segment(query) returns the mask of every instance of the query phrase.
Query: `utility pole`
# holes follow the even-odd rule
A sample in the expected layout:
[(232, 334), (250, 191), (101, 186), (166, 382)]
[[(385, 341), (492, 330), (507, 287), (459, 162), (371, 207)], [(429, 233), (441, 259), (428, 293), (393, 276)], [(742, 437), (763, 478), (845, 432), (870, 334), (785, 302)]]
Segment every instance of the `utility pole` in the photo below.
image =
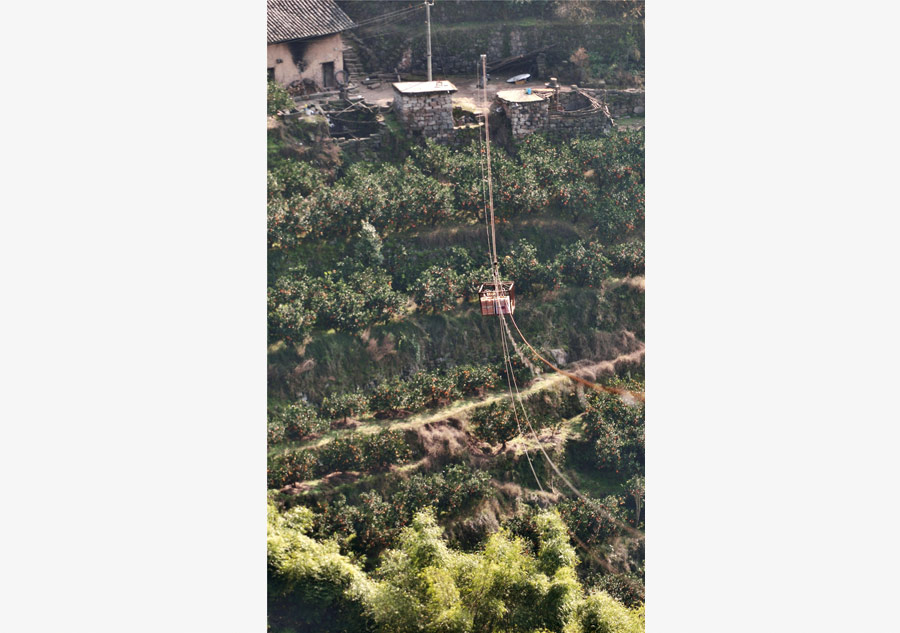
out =
[(481, 54), (482, 70), (483, 105), (487, 174), (488, 202), (489, 218), (491, 233), (492, 274), (495, 285), (495, 290), (499, 292), (500, 288), (499, 283), (499, 277), (498, 262), (496, 246), (496, 238), (492, 189), (491, 164), (490, 141), (490, 133), (488, 121), (490, 113), (490, 105), (487, 100), (486, 71), (486, 54)]
[(431, 82), (433, 80), (432, 75), (432, 59), (431, 36), (431, 30), (430, 7), (434, 5), (434, 0), (429, 1), (425, 0), (427, 31), (427, 81)]

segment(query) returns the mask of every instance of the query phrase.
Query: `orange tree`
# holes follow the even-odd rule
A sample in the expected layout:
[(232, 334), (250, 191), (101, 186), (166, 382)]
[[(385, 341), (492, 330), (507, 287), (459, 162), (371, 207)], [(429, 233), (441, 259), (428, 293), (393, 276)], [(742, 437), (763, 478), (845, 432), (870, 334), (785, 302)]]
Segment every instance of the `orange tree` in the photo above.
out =
[(618, 396), (607, 393), (596, 393), (589, 396), (587, 409), (582, 419), (585, 436), (594, 442), (598, 467), (602, 469), (614, 470), (618, 473), (626, 475), (639, 474), (643, 472), (644, 462), (644, 436), (645, 408), (643, 403), (627, 404)]
[(510, 404), (506, 399), (476, 408), (470, 415), (469, 421), (473, 426), (472, 431), (475, 436), (493, 445), (500, 443), (501, 448), (505, 448), (507, 442), (518, 435), (518, 426)]

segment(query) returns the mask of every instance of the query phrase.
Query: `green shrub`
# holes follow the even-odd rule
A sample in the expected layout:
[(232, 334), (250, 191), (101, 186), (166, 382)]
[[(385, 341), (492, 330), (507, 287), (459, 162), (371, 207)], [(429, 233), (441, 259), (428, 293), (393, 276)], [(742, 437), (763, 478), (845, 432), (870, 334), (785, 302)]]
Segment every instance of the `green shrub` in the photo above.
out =
[(608, 276), (612, 262), (602, 254), (602, 247), (599, 243), (578, 241), (574, 244), (565, 247), (557, 257), (556, 266), (559, 273), (561, 282), (567, 285), (572, 285), (592, 287), (600, 287), (602, 280)]
[[(498, 372), (501, 378), (500, 382), (502, 386), (506, 386), (507, 382), (513, 379), (517, 385), (522, 386), (535, 377), (535, 373), (532, 368), (535, 364), (530, 365), (526, 364), (518, 354), (510, 353), (511, 376), (507, 368), (505, 363), (501, 361), (498, 365)], [(539, 361), (535, 357), (534, 361)]]
[(454, 382), (456, 389), (460, 394), (482, 396), (486, 391), (494, 389), (497, 385), (499, 380), (499, 376), (491, 367), (483, 365), (464, 365), (453, 368), (448, 375)]
[(489, 495), (492, 490), (488, 473), (459, 464), (450, 466), (442, 473), (414, 474), (407, 480), (401, 480), (398, 485), (385, 492), (387, 501), (378, 492), (363, 493), (356, 504), (348, 504), (343, 494), (325, 503), (319, 503), (315, 521), (315, 533), (327, 539), (336, 533), (344, 538), (353, 552), (369, 557), (375, 556), (385, 548), (394, 545), (400, 529), (410, 523), (415, 513), (425, 507), (432, 507), (443, 517), (457, 517)]
[(279, 420), (272, 421), (271, 418), (267, 425), (267, 446), (270, 450), (273, 447), (286, 441), (285, 428), (283, 423)]
[(298, 482), (309, 480), (316, 477), (318, 468), (316, 457), (312, 451), (300, 449), (286, 452), (269, 458), (267, 471), (268, 475), (268, 488), (280, 488)]
[(440, 183), (436, 178), (422, 172), (412, 159), (408, 159), (396, 175), (392, 174), (386, 182), (391, 191), (391, 203), (383, 218), (384, 226), (389, 230), (406, 231), (427, 226), (433, 226), (454, 219), (457, 215), (453, 203), (452, 187)]
[(453, 376), (443, 374), (436, 372), (423, 372), (416, 375), (410, 383), (410, 388), (419, 391), (424, 399), (425, 406), (430, 407), (435, 407), (447, 405), (453, 400), (459, 398), (461, 394), (456, 387), (456, 382)]
[(274, 81), (269, 80), (267, 86), (267, 114), (271, 116), (282, 110), (292, 110), (295, 106), (293, 99), (282, 85)]
[(372, 624), (366, 614), (366, 607), (371, 590), (371, 582), (357, 565), (339, 552), (335, 542), (317, 542), (306, 534), (313, 520), (308, 508), (296, 507), (281, 515), (270, 502), (268, 510), (267, 543), (268, 623), (272, 630), (314, 630), (326, 633), (364, 633), (371, 630)]
[(577, 395), (574, 391), (561, 392), (554, 389), (535, 391), (524, 399), (524, 403), (529, 415), (529, 419), (536, 428), (548, 427), (553, 428), (559, 428), (565, 420), (573, 417), (581, 413), (582, 408)]
[(277, 198), (269, 200), (267, 207), (267, 245), (273, 249), (284, 249), (297, 246), (304, 237), (310, 233), (311, 227), (309, 220), (310, 206), (307, 200), (296, 196), (288, 200)]
[(383, 273), (369, 270), (351, 273), (345, 280), (329, 271), (314, 283), (309, 302), (310, 307), (316, 311), (317, 317), (316, 324), (323, 328), (333, 328), (339, 331), (355, 333), (373, 325), (386, 323), (397, 314), (405, 301), (403, 297), (392, 290), (390, 279)]
[(434, 142), (429, 139), (424, 146), (413, 148), (413, 158), (425, 174), (429, 175), (441, 182), (451, 183), (452, 207), (457, 210), (461, 218), (476, 220), (482, 220), (484, 204), (481, 165), (483, 158), (481, 151), (472, 145), (455, 150), (451, 148)]
[(299, 401), (287, 406), (278, 416), (284, 427), (286, 439), (297, 441), (307, 439), (329, 429), (330, 425), (327, 420), (322, 419), (313, 405)]
[(268, 339), (270, 343), (282, 340), (294, 344), (301, 344), (309, 334), (316, 319), (315, 311), (309, 305), (314, 283), (308, 276), (304, 267), (294, 266), (276, 280), (267, 290), (268, 320)]
[(268, 172), (269, 193), (270, 197), (275, 193), (279, 193), (285, 198), (290, 198), (296, 195), (309, 196), (323, 186), (324, 178), (321, 170), (307, 162), (296, 160), (285, 160)]
[(644, 623), (642, 615), (642, 611), (629, 609), (605, 592), (593, 592), (577, 605), (572, 620), (565, 628), (565, 633), (644, 633)]
[(530, 291), (534, 286), (554, 287), (555, 283), (554, 272), (552, 267), (542, 263), (538, 260), (536, 248), (525, 239), (518, 242), (501, 261), (501, 268), (504, 278), (515, 280), (515, 290), (522, 292)]
[(624, 474), (640, 474), (643, 470), (645, 454), (644, 448), (645, 408), (643, 403), (627, 404), (618, 396), (607, 393), (594, 393), (588, 397), (588, 407), (582, 419), (584, 433), (587, 438), (594, 441), (599, 468), (611, 469)]
[(352, 433), (335, 439), (325, 445), (319, 452), (317, 474), (324, 475), (338, 471), (352, 471), (379, 472), (389, 469), (391, 465), (403, 463), (412, 458), (412, 451), (405, 441), (401, 432), (392, 430), (384, 430), (374, 434), (366, 434)]
[(339, 471), (358, 471), (363, 470), (364, 463), (364, 442), (359, 434), (352, 434), (341, 437), (337, 437), (318, 451), (318, 471), (321, 475)]
[(368, 411), (368, 397), (358, 391), (353, 393), (335, 394), (329, 395), (324, 398), (321, 407), (322, 411), (331, 419), (345, 419), (351, 417), (363, 417)]
[(622, 274), (635, 275), (640, 275), (644, 273), (645, 257), (645, 246), (643, 240), (634, 240), (607, 248), (607, 253), (612, 263), (613, 269)]
[(615, 536), (621, 533), (624, 523), (624, 499), (620, 497), (608, 496), (601, 500), (576, 498), (562, 502), (557, 507), (563, 520), (567, 526), (582, 542), (591, 547), (607, 544)]
[(369, 408), (378, 415), (383, 416), (405, 414), (419, 410), (425, 406), (425, 399), (420, 388), (398, 379), (394, 379), (380, 383), (373, 391), (369, 399)]
[(420, 310), (435, 312), (442, 312), (455, 306), (458, 300), (463, 294), (463, 280), (457, 272), (450, 268), (439, 266), (432, 266), (424, 271), (413, 287), (413, 296)]
[(415, 474), (401, 484), (398, 490), (391, 497), (401, 510), (401, 516), (411, 518), (416, 509), (431, 506), (441, 515), (457, 516), (461, 512), (488, 496), (492, 489), (489, 482), (491, 476), (484, 471), (474, 470), (463, 464), (455, 464), (446, 468), (443, 472), (425, 475)]
[(602, 575), (595, 579), (593, 583), (597, 590), (606, 592), (612, 597), (629, 608), (638, 606), (644, 603), (645, 595), (645, 588), (644, 583), (638, 575), (630, 573), (614, 573)]
[(404, 439), (402, 432), (393, 430), (384, 430), (375, 434), (366, 436), (363, 445), (363, 455), (362, 466), (368, 472), (381, 472), (389, 469), (391, 465), (404, 463), (410, 460), (413, 452)]
[(517, 423), (511, 406), (508, 400), (505, 399), (486, 405), (475, 408), (470, 415), (469, 420), (472, 425), (472, 432), (476, 437), (493, 445), (500, 443), (504, 449), (507, 442), (515, 437), (519, 432)]

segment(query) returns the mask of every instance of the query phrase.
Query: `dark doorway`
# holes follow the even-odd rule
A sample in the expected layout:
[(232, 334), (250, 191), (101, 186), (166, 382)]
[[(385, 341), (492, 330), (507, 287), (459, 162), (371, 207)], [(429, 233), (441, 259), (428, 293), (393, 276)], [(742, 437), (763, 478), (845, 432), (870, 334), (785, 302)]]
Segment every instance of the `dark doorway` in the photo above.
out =
[(336, 86), (334, 62), (328, 62), (322, 64), (323, 76), (323, 84), (324, 88), (332, 88)]
[(275, 71), (274, 67), (272, 67), (267, 69), (267, 74), (269, 82), (270, 81), (274, 81), (275, 77)]

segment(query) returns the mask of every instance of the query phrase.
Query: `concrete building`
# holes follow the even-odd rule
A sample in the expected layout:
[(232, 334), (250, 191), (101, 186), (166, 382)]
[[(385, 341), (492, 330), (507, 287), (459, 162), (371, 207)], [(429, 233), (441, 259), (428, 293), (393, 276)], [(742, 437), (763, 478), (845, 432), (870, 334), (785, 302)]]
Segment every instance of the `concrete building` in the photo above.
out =
[(331, 0), (267, 0), (267, 62), (269, 78), (286, 85), (298, 80), (313, 82), (318, 89), (337, 88), (336, 73), (344, 70), (342, 32), (355, 27), (355, 23)]
[(449, 139), (453, 135), (454, 123), (452, 112), (452, 94), (458, 90), (450, 81), (439, 80), (428, 82), (398, 82), (392, 84), (394, 92), (393, 109), (407, 130), (416, 133), (420, 133), (429, 138), (441, 140)]

